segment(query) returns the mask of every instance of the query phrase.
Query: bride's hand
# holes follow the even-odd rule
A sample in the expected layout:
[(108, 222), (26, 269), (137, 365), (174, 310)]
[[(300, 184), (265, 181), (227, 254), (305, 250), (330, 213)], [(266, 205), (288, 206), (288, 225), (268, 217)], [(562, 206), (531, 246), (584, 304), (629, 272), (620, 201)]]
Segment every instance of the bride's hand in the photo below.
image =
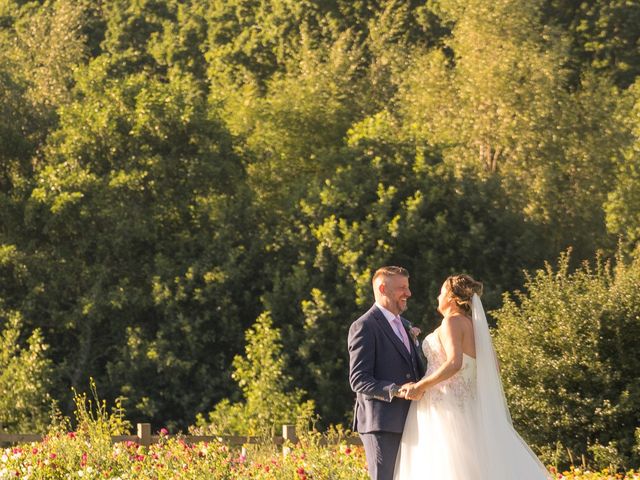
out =
[(411, 385), (406, 386), (406, 388), (403, 387), (405, 395), (405, 399), (410, 400), (419, 400), (423, 397), (424, 393), (424, 390), (423, 390), (415, 384), (411, 384)]

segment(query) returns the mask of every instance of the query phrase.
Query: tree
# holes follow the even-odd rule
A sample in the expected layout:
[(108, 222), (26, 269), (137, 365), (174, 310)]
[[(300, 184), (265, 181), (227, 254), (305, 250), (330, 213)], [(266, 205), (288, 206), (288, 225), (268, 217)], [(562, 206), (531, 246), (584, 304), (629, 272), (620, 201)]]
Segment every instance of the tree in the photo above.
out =
[(23, 302), (29, 305), (29, 319), (44, 326), (60, 368), (59, 396), (64, 396), (69, 386), (83, 385), (90, 374), (104, 387), (109, 398), (125, 395), (130, 413), (163, 422), (173, 417), (172, 411), (179, 411), (182, 426), (229, 389), (218, 374), (237, 352), (236, 342), (240, 339), (245, 305), (252, 316), (254, 307), (241, 299), (250, 291), (238, 287), (243, 284), (245, 250), (242, 234), (229, 227), (245, 207), (242, 197), (242, 169), (232, 150), (230, 138), (199, 89), (188, 77), (176, 77), (167, 82), (143, 73), (113, 79), (109, 60), (103, 58), (93, 61), (78, 78), (77, 100), (61, 111), (60, 129), (50, 138), (26, 212), (29, 241), (25, 243), (32, 283), (42, 282), (46, 287), (33, 290)]
[(283, 354), (280, 331), (275, 328), (268, 312), (264, 312), (258, 318), (255, 323), (246, 333), (245, 357), (237, 356), (233, 360), (234, 372), (232, 376), (242, 390), (243, 402), (233, 403), (226, 399), (219, 403), (213, 411), (209, 413), (207, 422), (201, 415), (197, 424), (218, 434), (251, 435), (261, 435), (272, 436), (285, 424), (295, 424), (307, 428), (313, 416), (314, 404), (313, 400), (303, 401), (306, 392), (298, 388), (291, 389), (292, 378), (287, 372), (287, 356)]
[(162, 0), (143, 0), (139, 2), (133, 2), (122, 0), (102, 2), (103, 17), (105, 22), (104, 39), (101, 43), (101, 49), (111, 55), (113, 67), (123, 74), (138, 72), (142, 70), (161, 72), (163, 68), (157, 64), (152, 54), (149, 50), (149, 44), (153, 45), (153, 39), (162, 32), (166, 25), (166, 20), (175, 21), (176, 3)]
[(52, 400), (48, 393), (52, 383), (52, 365), (45, 353), (48, 347), (44, 342), (40, 329), (33, 330), (24, 343), (25, 334), (23, 321), (19, 312), (2, 309), (0, 313), (0, 379), (0, 430), (11, 433), (42, 432), (48, 424)]
[(75, 3), (63, 0), (47, 2), (37, 10), (31, 11), (25, 8), (26, 12), (15, 22), (15, 35), (17, 46), (13, 50), (22, 71), (29, 79), (28, 98), (35, 104), (50, 111), (61, 105), (68, 103), (71, 97), (70, 91), (73, 84), (73, 74), (77, 67), (82, 64), (85, 57), (85, 37), (82, 32), (84, 24), (84, 9), (78, 7)]
[(605, 208), (607, 224), (609, 231), (619, 236), (626, 249), (631, 250), (636, 249), (640, 240), (640, 190), (639, 186), (640, 174), (639, 166), (640, 136), (640, 80), (636, 82), (626, 93), (620, 105), (618, 115), (622, 118), (626, 130), (629, 134), (629, 142), (619, 158), (617, 165), (617, 177), (614, 189), (609, 193)]
[(307, 18), (313, 15), (316, 9), (312, 1), (278, 0), (233, 0), (223, 1), (207, 2), (208, 41), (209, 49), (207, 56), (209, 67), (209, 77), (213, 83), (213, 90), (215, 94), (220, 87), (240, 86), (248, 82), (261, 85), (283, 66), (285, 60), (293, 50), (292, 46), (298, 43), (299, 30)]
[(334, 169), (342, 141), (353, 121), (359, 117), (364, 101), (359, 82), (358, 67), (360, 51), (349, 35), (346, 34), (334, 43), (315, 45), (310, 37), (303, 36), (301, 50), (287, 62), (288, 71), (284, 74), (274, 76), (267, 83), (267, 90), (264, 96), (251, 99), (253, 104), (242, 119), (228, 117), (230, 125), (238, 125), (244, 119), (242, 127), (234, 131), (246, 138), (246, 149), (252, 160), (247, 170), (249, 183), (255, 193), (256, 200), (279, 213), (296, 207), (297, 200), (302, 197), (310, 183), (315, 183)]
[(623, 144), (618, 128), (602, 129), (600, 124), (613, 121), (616, 103), (611, 94), (614, 90), (608, 81), (584, 72), (578, 91), (570, 92), (570, 75), (566, 65), (570, 55), (559, 27), (542, 23), (543, 1), (502, 0), (494, 3), (479, 0), (472, 2), (447, 1), (440, 4), (440, 14), (454, 24), (447, 49), (429, 50), (415, 57), (415, 64), (406, 72), (399, 96), (399, 106), (406, 124), (425, 140), (437, 146), (442, 152), (445, 161), (460, 169), (471, 167), (485, 176), (498, 178), (506, 193), (526, 217), (545, 225), (557, 253), (571, 244), (577, 258), (587, 258), (599, 247), (611, 247), (603, 216), (599, 213), (614, 180), (614, 160)]
[(611, 77), (617, 86), (625, 88), (632, 84), (640, 72), (640, 57), (637, 50), (637, 45), (640, 38), (640, 6), (635, 2), (616, 0), (581, 2), (573, 0), (548, 0), (543, 9), (545, 23), (560, 25), (568, 34), (572, 41), (570, 66), (575, 72), (575, 77), (579, 78), (583, 71), (593, 69), (601, 76)]

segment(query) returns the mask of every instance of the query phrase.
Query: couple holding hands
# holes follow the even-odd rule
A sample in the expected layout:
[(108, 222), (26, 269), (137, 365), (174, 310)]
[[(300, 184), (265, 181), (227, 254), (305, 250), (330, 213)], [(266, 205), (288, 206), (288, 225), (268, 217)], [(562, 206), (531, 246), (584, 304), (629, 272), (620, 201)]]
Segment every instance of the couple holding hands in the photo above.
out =
[(465, 274), (450, 276), (444, 281), (438, 299), (438, 310), (443, 317), (441, 325), (420, 343), (417, 338), (419, 330), (414, 328), (401, 316), (411, 295), (408, 270), (392, 266), (378, 269), (372, 279), (375, 304), (351, 325), (348, 338), (350, 362), (349, 380), (356, 397), (353, 429), (359, 433), (364, 446), (370, 477), (374, 480), (540, 480), (553, 478), (513, 428), (501, 383), (498, 364), (481, 300), (482, 284)]

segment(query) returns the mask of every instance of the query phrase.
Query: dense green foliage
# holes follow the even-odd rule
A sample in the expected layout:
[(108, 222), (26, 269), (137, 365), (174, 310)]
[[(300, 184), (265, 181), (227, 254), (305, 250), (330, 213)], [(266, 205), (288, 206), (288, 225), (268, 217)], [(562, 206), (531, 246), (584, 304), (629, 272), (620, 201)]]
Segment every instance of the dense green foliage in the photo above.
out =
[(87, 0), (0, 0), (0, 297), (4, 307), (22, 321), (22, 337), (39, 330), (52, 366), (50, 393), (67, 413), (73, 408), (69, 386), (82, 387), (92, 375), (110, 400), (121, 396), (132, 419), (185, 427), (226, 397), (237, 402), (244, 392), (231, 379), (234, 357), (243, 352), (245, 331), (268, 310), (289, 359), (287, 372), (315, 403), (323, 424), (347, 421), (353, 400), (347, 382), (346, 331), (371, 300), (369, 274), (380, 264), (401, 264), (411, 270), (414, 295), (407, 316), (426, 329), (436, 326), (435, 298), (444, 276), (463, 270), (485, 281), (487, 308), (500, 307), (502, 293), (523, 286), (522, 269), (536, 269), (571, 245), (576, 261), (615, 251), (618, 235), (625, 251), (633, 251), (640, 236), (638, 164), (640, 139), (639, 4), (625, 1), (459, 0), (428, 1), (196, 0), (91, 1)]
[(514, 423), (527, 440), (543, 450), (546, 460), (555, 464), (559, 458), (566, 458), (568, 448), (575, 460), (586, 453), (603, 467), (613, 464), (619, 466), (637, 465), (640, 459), (636, 436), (640, 418), (640, 360), (635, 352), (640, 329), (640, 258), (628, 264), (619, 261), (614, 268), (599, 262), (592, 268), (585, 264), (573, 273), (569, 272), (568, 257), (564, 256), (555, 270), (550, 266), (531, 275), (526, 282), (526, 292), (506, 296), (504, 306), (494, 313), (498, 321), (496, 345), (502, 366), (502, 373)]
[(48, 392), (51, 385), (51, 361), (44, 355), (48, 345), (43, 343), (42, 336), (38, 329), (34, 330), (28, 338), (25, 346), (21, 345), (19, 340), (22, 334), (22, 322), (19, 314), (15, 312), (7, 312), (0, 310), (0, 317), (3, 321), (4, 328), (0, 330), (0, 432), (19, 433), (30, 431), (42, 431), (49, 423), (50, 398)]
[(314, 404), (312, 400), (303, 402), (304, 391), (291, 386), (292, 379), (287, 373), (287, 356), (282, 353), (280, 330), (274, 329), (269, 313), (265, 312), (247, 332), (246, 337), (247, 343), (244, 356), (236, 356), (233, 361), (234, 369), (232, 377), (242, 390), (243, 402), (231, 403), (226, 399), (218, 403), (215, 409), (206, 417), (198, 415), (197, 429), (208, 434), (217, 434), (259, 436), (270, 438), (280, 433), (281, 425), (296, 425), (303, 428), (298, 431), (306, 431), (313, 420)]

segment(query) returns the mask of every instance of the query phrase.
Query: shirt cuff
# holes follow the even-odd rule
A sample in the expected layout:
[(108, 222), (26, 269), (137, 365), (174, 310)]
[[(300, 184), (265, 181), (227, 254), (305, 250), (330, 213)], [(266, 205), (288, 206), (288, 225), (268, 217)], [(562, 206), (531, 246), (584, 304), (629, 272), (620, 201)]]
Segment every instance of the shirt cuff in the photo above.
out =
[(389, 394), (389, 402), (390, 402), (396, 397), (399, 392), (399, 387), (394, 383), (393, 383), (389, 386), (388, 390)]

